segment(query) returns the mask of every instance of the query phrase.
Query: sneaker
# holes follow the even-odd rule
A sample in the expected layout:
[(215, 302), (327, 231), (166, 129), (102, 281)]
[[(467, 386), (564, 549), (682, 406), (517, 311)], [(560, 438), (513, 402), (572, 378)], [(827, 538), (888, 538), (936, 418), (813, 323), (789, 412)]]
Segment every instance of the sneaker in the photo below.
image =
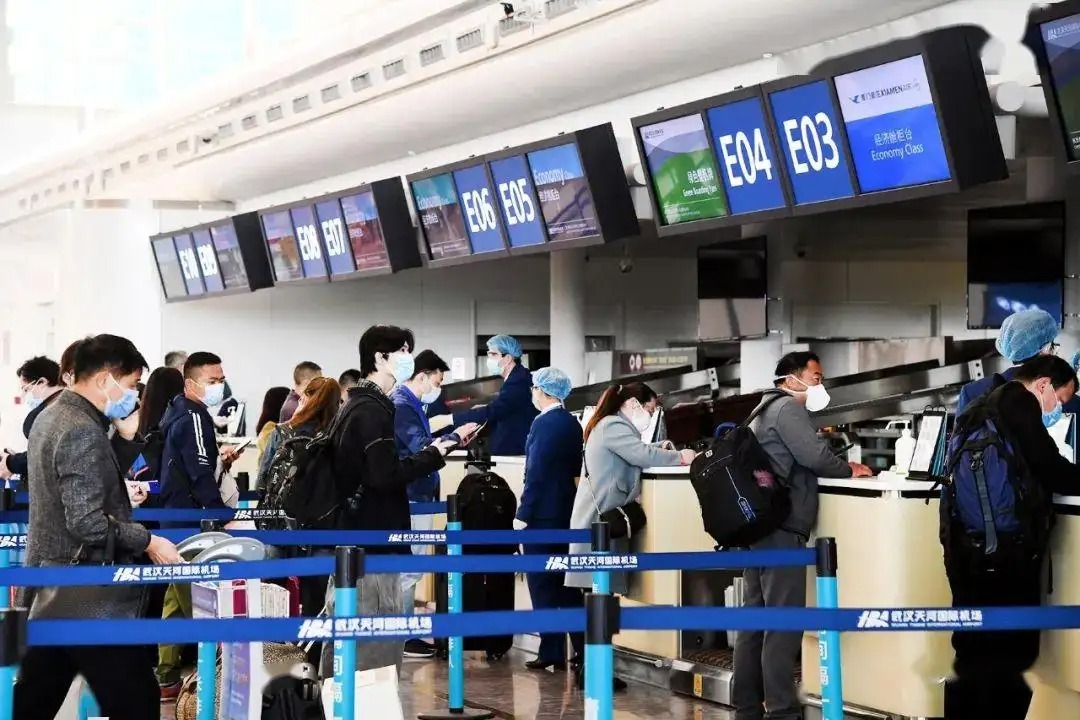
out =
[(434, 645), (417, 638), (406, 640), (404, 647), (404, 657), (409, 658), (421, 658), (425, 659), (434, 657), (436, 652)]
[(166, 702), (174, 700), (178, 697), (182, 684), (181, 682), (172, 682), (174, 683), (159, 684), (160, 696), (161, 702)]

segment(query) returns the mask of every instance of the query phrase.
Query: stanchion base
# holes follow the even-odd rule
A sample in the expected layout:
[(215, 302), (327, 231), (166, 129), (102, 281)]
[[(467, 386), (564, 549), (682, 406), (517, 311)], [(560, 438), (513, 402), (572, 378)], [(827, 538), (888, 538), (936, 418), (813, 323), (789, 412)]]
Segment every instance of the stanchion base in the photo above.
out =
[(485, 710), (480, 710), (466, 707), (461, 710), (457, 711), (450, 709), (420, 714), (417, 716), (418, 720), (488, 720), (495, 717), (495, 713)]

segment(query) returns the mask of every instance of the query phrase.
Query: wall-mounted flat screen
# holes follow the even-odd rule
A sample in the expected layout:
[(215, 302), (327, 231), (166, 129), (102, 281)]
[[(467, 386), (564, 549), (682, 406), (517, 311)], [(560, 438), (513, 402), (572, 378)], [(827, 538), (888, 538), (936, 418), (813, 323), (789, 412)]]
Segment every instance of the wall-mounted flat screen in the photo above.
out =
[(726, 216), (728, 212), (728, 203), (718, 177), (716, 165), (701, 113), (695, 113), (638, 128), (662, 222), (665, 225)]
[(165, 298), (171, 300), (185, 297), (187, 293), (184, 275), (181, 268), (173, 237), (160, 237), (152, 240), (152, 248), (159, 273)]
[(412, 181), (412, 191), (423, 232), (429, 248), (429, 256), (433, 261), (470, 255), (471, 249), (453, 177), (449, 172), (431, 177)]
[(592, 196), (577, 147), (571, 143), (529, 152), (527, 156), (550, 241), (572, 240), (599, 234), (600, 229)]
[(478, 254), (505, 250), (496, 211), (494, 194), (484, 165), (478, 164), (473, 166), (453, 171), (453, 175), (466, 226), (471, 243), (473, 254)]
[(327, 263), (331, 277), (349, 274), (356, 270), (355, 263), (348, 238), (348, 234), (340, 203), (336, 198), (315, 203), (315, 213), (321, 229)]
[(967, 275), (968, 285), (968, 326), (973, 329), (998, 328), (1005, 317), (1019, 310), (1037, 308), (1046, 310), (1060, 322), (1064, 318), (1063, 295), (1063, 279), (1065, 271), (1064, 203), (1050, 202), (1006, 207), (971, 210), (968, 215)]
[(1054, 94), (1063, 131), (1066, 137), (1066, 149), (1070, 160), (1080, 160), (1080, 15), (1074, 15), (1042, 24), (1040, 28)]
[(182, 271), (188, 296), (196, 296), (205, 294), (205, 289), (191, 234), (187, 232), (173, 236)]
[(232, 222), (228, 221), (217, 225), (211, 226), (209, 231), (212, 238), (218, 264), (225, 289), (232, 290), (250, 289), (249, 281), (235, 227)]
[(767, 334), (767, 276), (766, 241), (763, 236), (730, 242), (716, 243), (698, 248), (697, 254), (699, 318), (698, 339), (703, 340), (727, 340), (746, 337), (759, 337)]
[(194, 246), (207, 293), (213, 293), (222, 292), (225, 288), (210, 231), (206, 228), (193, 231), (193, 238)]
[(781, 150), (794, 196), (797, 205), (821, 202), (854, 196), (846, 149), (841, 136), (828, 81), (821, 80), (771, 92), (769, 98)]
[(786, 202), (776, 152), (766, 120), (761, 99), (757, 96), (709, 109), (706, 114), (732, 214), (739, 214), (766, 211), (786, 207)]
[(261, 220), (276, 282), (285, 282), (299, 280), (305, 276), (296, 236), (288, 211), (282, 210), (262, 214)]
[(834, 79), (858, 182), (862, 192), (873, 192), (949, 180), (951, 174), (923, 57), (914, 56), (838, 76)]
[(341, 198), (340, 203), (343, 211), (354, 260), (358, 271), (388, 269), (390, 265), (387, 248), (375, 203), (373, 193), (369, 191)]
[(538, 203), (531, 175), (523, 155), (516, 155), (492, 161), (489, 165), (496, 187), (504, 222), (511, 247), (518, 248), (541, 245), (546, 241), (543, 222), (537, 210)]
[(291, 208), (289, 212), (296, 234), (296, 238), (305, 277), (310, 278), (327, 277), (326, 261), (323, 256), (323, 248), (313, 208), (307, 205)]

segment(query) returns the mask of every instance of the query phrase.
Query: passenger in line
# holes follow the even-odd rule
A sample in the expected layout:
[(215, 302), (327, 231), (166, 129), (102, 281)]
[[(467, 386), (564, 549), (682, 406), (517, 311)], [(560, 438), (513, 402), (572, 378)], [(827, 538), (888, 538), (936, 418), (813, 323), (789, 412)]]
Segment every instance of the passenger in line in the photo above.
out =
[[(637, 499), (641, 491), (640, 480), (642, 469), (649, 467), (689, 465), (697, 454), (692, 450), (676, 451), (670, 441), (654, 444), (644, 443), (641, 435), (649, 426), (658, 407), (658, 395), (644, 382), (610, 386), (602, 396), (584, 431), (584, 460), (581, 479), (576, 490), (570, 528), (575, 529), (590, 529), (602, 514), (620, 508)], [(584, 590), (592, 589), (591, 576), (587, 573), (567, 573), (565, 579), (566, 587)], [(627, 573), (610, 573), (611, 593), (624, 594), (628, 591)], [(612, 541), (614, 554), (629, 553), (629, 538)], [(589, 543), (574, 543), (569, 548), (570, 554), (586, 554), (592, 551)], [(584, 685), (583, 661), (578, 666), (577, 681), (580, 688)], [(622, 680), (614, 678), (615, 690), (622, 690), (627, 686)]]
[[(532, 375), (531, 402), (539, 414), (534, 420), (526, 442), (525, 475), (521, 500), (513, 525), (515, 529), (535, 529), (564, 530), (569, 529), (582, 453), (582, 431), (580, 423), (562, 405), (572, 388), (571, 379), (561, 370), (549, 367), (540, 369)], [(575, 590), (565, 587), (564, 573), (528, 573), (527, 580), (533, 607), (537, 609), (580, 607), (582, 598)], [(536, 659), (525, 663), (529, 670), (566, 669), (566, 636), (561, 633), (542, 633)], [(567, 551), (567, 544), (525, 546), (526, 554), (564, 555)], [(574, 633), (571, 637), (577, 655), (583, 658), (583, 636)]]
[[(123, 420), (135, 416), (136, 386), (147, 363), (130, 340), (112, 335), (98, 335), (81, 343), (75, 353), (74, 383), (41, 414), (31, 431), (29, 457), (30, 524), (26, 564), (33, 567), (82, 565), (125, 564), (148, 561), (159, 564), (180, 563), (175, 545), (131, 521), (131, 509), (120, 468), (129, 465), (141, 447), (132, 424)], [(160, 715), (158, 692), (145, 646), (112, 645), (108, 646), (30, 647), (21, 662), (14, 694), (14, 717), (24, 720), (51, 720), (56, 716), (76, 676), (82, 675), (100, 706), (100, 715), (115, 718), (152, 718)], [(31, 619), (134, 619), (142, 614), (145, 586), (101, 586), (23, 590), (18, 607), (30, 607)], [(110, 423), (116, 429), (112, 441), (108, 437)]]
[(287, 422), (296, 411), (301, 396), (307, 384), (314, 378), (323, 376), (322, 368), (314, 362), (305, 361), (298, 364), (293, 370), (293, 386), (281, 410), (278, 422)]
[(283, 386), (269, 388), (264, 395), (261, 412), (255, 427), (257, 452), (256, 467), (261, 467), (265, 459), (265, 452), (266, 446), (280, 416), (282, 407), (289, 394), (289, 389)]
[(188, 353), (184, 351), (169, 351), (164, 358), (164, 366), (174, 368), (182, 372), (185, 364), (188, 359)]
[(518, 456), (525, 454), (525, 442), (537, 412), (530, 400), (532, 377), (530, 371), (521, 364), (522, 350), (520, 343), (514, 338), (506, 335), (496, 335), (488, 340), (487, 369), (489, 373), (501, 375), (504, 381), (497, 396), (489, 404), (466, 411), (453, 413), (452, 419), (442, 416), (433, 419), (433, 426), (440, 427), (470, 423), (490, 423), (490, 451), (491, 455)]
[[(870, 477), (873, 473), (866, 465), (843, 461), (818, 434), (809, 413), (823, 410), (829, 402), (819, 358), (811, 352), (793, 352), (782, 357), (775, 368), (775, 390), (766, 392), (761, 402), (772, 401), (752, 423), (751, 428), (779, 478), (783, 478), (790, 489), (792, 512), (780, 528), (754, 545), (753, 550), (804, 548), (817, 522), (818, 502), (818, 478)], [(795, 686), (794, 676), (802, 642), (802, 632), (739, 631), (736, 639), (732, 696), (737, 720), (796, 720), (802, 717), (802, 705)], [(778, 567), (774, 568), (749, 568), (744, 571), (744, 607), (806, 607), (806, 570), (802, 567)]]
[[(39, 356), (25, 361), (17, 371), (23, 403), (29, 410), (22, 427), (24, 437), (28, 438), (34, 422), (43, 410), (56, 399), (63, 388), (60, 379), (60, 365), (47, 357)], [(6, 454), (0, 463), (0, 478), (7, 479), (14, 475), (26, 478), (28, 469), (27, 452)]]
[[(425, 407), (439, 396), (444, 373), (449, 369), (445, 361), (429, 349), (416, 354), (412, 378), (396, 386), (390, 395), (395, 407), (395, 436), (399, 458), (406, 458), (417, 454), (434, 441)], [(437, 471), (415, 480), (408, 485), (409, 503), (430, 503), (439, 500), (440, 477)], [(415, 588), (423, 576), (419, 574), (404, 574), (402, 578), (405, 612), (410, 614), (415, 612)], [(429, 658), (435, 655), (435, 646), (418, 638), (406, 641), (404, 651), (406, 657)], [(434, 515), (415, 515), (410, 516), (412, 530), (429, 531), (433, 529)], [(417, 555), (428, 554), (431, 546), (414, 545), (411, 552)]]
[[(412, 456), (400, 458), (395, 438), (395, 406), (388, 395), (395, 385), (414, 377), (414, 361), (410, 351), (415, 346), (412, 331), (398, 327), (379, 325), (367, 329), (359, 341), (360, 369), (364, 377), (350, 393), (331, 444), (333, 452), (333, 474), (341, 497), (346, 499), (343, 505), (342, 529), (407, 531), (411, 528), (408, 487), (412, 481), (429, 476), (445, 465), (444, 457), (453, 445), (454, 440), (438, 440)], [(398, 574), (367, 574), (359, 580), (356, 616), (401, 615), (403, 610), (401, 579)], [(360, 643), (357, 647), (357, 671), (393, 665), (401, 666), (403, 643), (395, 640)], [(323, 649), (321, 677), (329, 677), (333, 669), (332, 644), (327, 642)], [(409, 554), (409, 548), (398, 546), (370, 546), (365, 549), (368, 554)], [(457, 428), (458, 438), (467, 439), (477, 429), (472, 425)], [(328, 585), (327, 600), (332, 614), (334, 585), (332, 577)]]
[[(1015, 369), (1009, 382), (1001, 375), (993, 376), (991, 391), (972, 404), (957, 419), (955, 433), (958, 437), (991, 419), (1028, 474), (1021, 482), (1033, 483), (1038, 492), (1027, 492), (1028, 503), (1017, 501), (1011, 516), (1020, 522), (1021, 531), (997, 530), (997, 551), (988, 552), (984, 520), (976, 525), (947, 494), (943, 496), (942, 533), (945, 564), (954, 607), (1037, 606), (1042, 604), (1044, 568), (1053, 514), (1052, 494), (1080, 494), (1080, 467), (1063, 458), (1046, 429), (1060, 417), (1062, 393), (1073, 394), (1077, 388), (1077, 375), (1069, 363), (1059, 357), (1042, 355), (1032, 359)], [(954, 678), (945, 685), (945, 716), (947, 720), (1024, 720), (1033, 694), (1022, 676), (1038, 659), (1040, 640), (1038, 629), (998, 632), (955, 632), (952, 641), (955, 652)], [(965, 493), (961, 483), (974, 482), (971, 473), (955, 473), (955, 494)], [(977, 489), (967, 488), (966, 497), (978, 497)], [(1004, 525), (1001, 515), (993, 523)]]
[(362, 376), (359, 370), (355, 369), (348, 369), (340, 375), (338, 382), (342, 390), (342, 404), (348, 401), (348, 391), (357, 386)]
[[(1058, 322), (1045, 310), (1036, 309), (1016, 312), (1005, 318), (995, 343), (997, 351), (1013, 365), (1001, 374), (1005, 381), (1012, 381), (1020, 364), (1040, 355), (1056, 355), (1058, 345), (1056, 341), (1060, 330)], [(993, 388), (993, 377), (985, 377), (965, 384), (962, 388), (957, 401), (956, 414), (961, 414), (973, 400), (988, 393)], [(1065, 412), (1080, 412), (1080, 401), (1073, 403), (1073, 392), (1063, 390), (1059, 398), (1066, 406)]]

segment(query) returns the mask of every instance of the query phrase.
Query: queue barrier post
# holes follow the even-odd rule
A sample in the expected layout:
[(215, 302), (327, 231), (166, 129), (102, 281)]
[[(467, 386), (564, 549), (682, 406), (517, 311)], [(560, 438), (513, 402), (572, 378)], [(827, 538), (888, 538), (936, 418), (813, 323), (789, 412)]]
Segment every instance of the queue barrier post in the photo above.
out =
[[(418, 715), (418, 720), (487, 720), (494, 717), (494, 713), (465, 707), (464, 690), (464, 650), (463, 637), (451, 635), (448, 639), (448, 709), (444, 712), (425, 713)], [(459, 614), (463, 612), (463, 580), (461, 572), (449, 572), (447, 576), (447, 612), (451, 614)], [(447, 519), (446, 530), (451, 531), (461, 531), (459, 502), (456, 494), (452, 494), (447, 497)], [(457, 543), (447, 543), (447, 554), (451, 556), (461, 556), (463, 547)]]
[[(843, 720), (842, 680), (840, 634), (836, 631), (819, 630), (818, 635), (822, 713), (823, 720)], [(837, 577), (837, 550), (835, 538), (821, 538), (816, 541), (816, 584), (817, 604), (819, 608), (835, 609), (839, 607)]]
[[(355, 697), (357, 661), (356, 641), (336, 639), (333, 643), (334, 700), (333, 711), (335, 720), (355, 720)], [(362, 560), (362, 552), (358, 547), (338, 546), (335, 551), (335, 568), (334, 617), (351, 617), (358, 612), (358, 594), (357, 585), (363, 573)]]
[[(585, 677), (585, 717), (597, 720), (611, 720), (613, 713), (613, 688), (614, 662), (612, 638), (617, 631), (619, 606), (618, 599), (610, 594), (610, 574), (608, 570), (597, 569), (592, 572), (592, 591), (585, 596), (586, 624), (584, 669)], [(610, 550), (610, 526), (606, 522), (598, 521), (591, 524), (591, 551), (595, 554), (608, 554)]]

